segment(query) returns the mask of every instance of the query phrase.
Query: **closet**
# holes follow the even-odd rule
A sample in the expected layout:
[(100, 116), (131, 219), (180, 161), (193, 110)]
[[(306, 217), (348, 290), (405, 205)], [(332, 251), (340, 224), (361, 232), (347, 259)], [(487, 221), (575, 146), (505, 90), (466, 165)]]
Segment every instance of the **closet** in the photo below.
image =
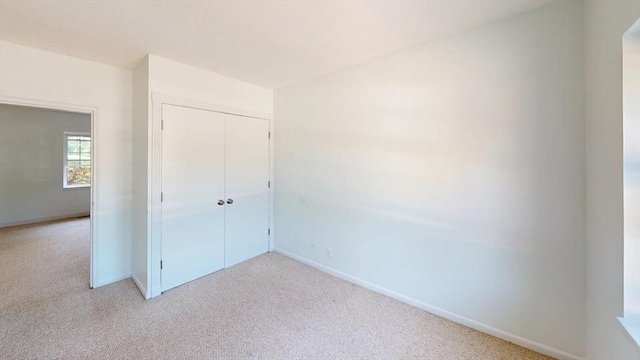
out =
[(266, 252), (269, 247), (269, 120), (165, 103), (161, 105), (161, 127), (160, 186), (161, 290), (164, 291)]

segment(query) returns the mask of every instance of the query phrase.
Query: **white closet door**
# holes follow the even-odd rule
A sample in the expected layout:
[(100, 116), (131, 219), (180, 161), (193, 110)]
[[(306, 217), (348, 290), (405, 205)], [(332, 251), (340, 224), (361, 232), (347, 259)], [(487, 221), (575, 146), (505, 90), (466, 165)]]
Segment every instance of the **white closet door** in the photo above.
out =
[(226, 192), (225, 253), (225, 266), (230, 266), (268, 251), (268, 225), (269, 193), (268, 189), (269, 171), (269, 145), (268, 134), (269, 128), (268, 121), (240, 116), (227, 115), (226, 130)]
[(224, 268), (224, 230), (225, 222), (224, 205), (219, 205), (218, 201), (224, 199), (225, 163), (225, 116), (220, 113), (178, 106), (162, 105), (162, 113), (164, 128), (162, 135), (162, 190), (163, 194), (162, 209), (162, 291), (172, 288)]

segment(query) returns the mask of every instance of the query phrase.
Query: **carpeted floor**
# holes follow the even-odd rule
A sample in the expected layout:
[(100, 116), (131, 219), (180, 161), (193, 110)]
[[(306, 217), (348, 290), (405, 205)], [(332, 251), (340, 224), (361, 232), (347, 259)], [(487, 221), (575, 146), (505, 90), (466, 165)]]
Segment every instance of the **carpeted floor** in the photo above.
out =
[(325, 274), (278, 254), (266, 254), (169, 291), (157, 298), (145, 302), (130, 279), (92, 290), (88, 289), (89, 219), (79, 219), (27, 226), (0, 229), (0, 358), (9, 359), (548, 359), (542, 355), (465, 327)]

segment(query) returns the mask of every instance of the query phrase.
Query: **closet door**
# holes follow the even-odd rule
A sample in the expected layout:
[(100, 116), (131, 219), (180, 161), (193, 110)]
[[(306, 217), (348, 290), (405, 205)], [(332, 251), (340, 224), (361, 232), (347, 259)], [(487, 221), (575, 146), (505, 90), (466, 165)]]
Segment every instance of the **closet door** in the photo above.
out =
[(268, 134), (269, 128), (268, 121), (264, 120), (232, 115), (227, 115), (226, 130), (226, 192), (225, 251), (225, 266), (230, 266), (268, 251), (268, 227), (269, 195), (268, 183), (269, 177), (269, 145)]
[(224, 239), (225, 213), (224, 193), (225, 151), (225, 116), (220, 113), (178, 106), (162, 105), (163, 126), (162, 137), (162, 250), (162, 291), (166, 290), (206, 275), (223, 268), (225, 246)]

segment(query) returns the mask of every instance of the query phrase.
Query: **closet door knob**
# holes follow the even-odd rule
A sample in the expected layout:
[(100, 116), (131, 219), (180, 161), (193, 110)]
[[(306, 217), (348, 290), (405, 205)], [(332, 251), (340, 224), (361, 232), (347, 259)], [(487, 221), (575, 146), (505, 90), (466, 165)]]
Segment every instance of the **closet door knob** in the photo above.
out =
[(218, 206), (219, 204), (220, 206), (224, 205), (224, 200), (218, 200), (217, 204), (218, 202)]
[(230, 199), (227, 200), (227, 204), (233, 204), (233, 199), (228, 198)]

